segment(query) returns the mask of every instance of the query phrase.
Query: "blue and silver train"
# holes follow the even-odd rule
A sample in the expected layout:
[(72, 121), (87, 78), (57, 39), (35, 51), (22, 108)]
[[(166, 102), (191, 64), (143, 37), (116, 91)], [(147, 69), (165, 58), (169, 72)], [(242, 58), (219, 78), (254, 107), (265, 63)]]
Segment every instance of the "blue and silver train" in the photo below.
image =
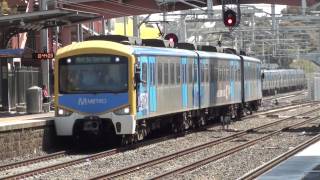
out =
[(274, 69), (270, 70), (262, 70), (263, 81), (262, 85), (263, 95), (273, 95), (279, 93), (287, 92), (292, 91), (304, 89), (306, 86), (306, 79), (304, 71), (300, 69)]
[(161, 47), (139, 46), (126, 45), (116, 42), (100, 40), (92, 40), (72, 44), (59, 50), (56, 57), (55, 66), (55, 128), (58, 136), (70, 136), (79, 137), (91, 134), (101, 134), (110, 139), (121, 138), (123, 143), (130, 143), (142, 139), (155, 129), (162, 128), (170, 128), (175, 132), (184, 130), (194, 126), (202, 126), (210, 120), (225, 118), (240, 118), (243, 114), (244, 110), (248, 111), (257, 110), (262, 98), (260, 60), (250, 57), (231, 54)]

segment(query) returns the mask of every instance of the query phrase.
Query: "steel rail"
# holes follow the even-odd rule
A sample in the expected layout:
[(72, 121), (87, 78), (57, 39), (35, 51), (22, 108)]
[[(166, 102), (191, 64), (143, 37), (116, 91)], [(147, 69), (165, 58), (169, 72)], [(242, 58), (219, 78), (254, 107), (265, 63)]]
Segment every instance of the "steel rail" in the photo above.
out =
[[(121, 169), (105, 174), (100, 175), (93, 178), (91, 179), (110, 179), (125, 175), (145, 168), (158, 164), (177, 158), (197, 151), (219, 144), (223, 143), (227, 141), (232, 140), (258, 130), (263, 129), (277, 124), (296, 116), (292, 116), (292, 117), (285, 118), (281, 120), (274, 122), (258, 127), (239, 132), (235, 134), (222, 138), (193, 147), (185, 149), (184, 150), (166, 155), (159, 158), (154, 159), (134, 165)], [(304, 114), (311, 113), (319, 110), (320, 108), (315, 109), (301, 114)], [(313, 118), (306, 120), (306, 122), (313, 121), (317, 118), (319, 118), (320, 116), (319, 117)], [(283, 130), (279, 130), (275, 132), (280, 132)], [(296, 125), (295, 123), (292, 127)]]
[(320, 134), (316, 136), (315, 136), (307, 141), (297, 146), (291, 150), (287, 152), (268, 162), (250, 172), (239, 178), (239, 180), (251, 180), (256, 178), (266, 172), (272, 168), (290, 157), (295, 154), (301, 151), (311, 145), (319, 141), (320, 139)]
[(45, 173), (56, 170), (75, 165), (80, 163), (84, 163), (88, 161), (89, 160), (91, 161), (97, 159), (102, 158), (116, 154), (122, 152), (136, 148), (152, 144), (156, 142), (158, 142), (166, 140), (172, 138), (177, 137), (177, 135), (170, 135), (163, 137), (159, 138), (141, 142), (136, 144), (134, 144), (124, 147), (117, 148), (97, 153), (73, 160), (72, 160), (65, 162), (59, 163), (45, 167), (40, 168), (25, 172), (13, 175), (2, 177), (0, 179), (6, 179), (4, 180), (11, 179), (21, 179), (44, 173)]
[(263, 99), (263, 100), (267, 100), (280, 99), (285, 99), (296, 96), (297, 95), (303, 94), (307, 92), (303, 90), (302, 91), (296, 92), (285, 94), (286, 95), (275, 97), (277, 96), (267, 96), (264, 98)]
[(252, 146), (263, 140), (264, 140), (268, 139), (274, 135), (279, 134), (284, 131), (291, 128), (301, 126), (302, 124), (306, 124), (313, 121), (318, 120), (320, 116), (318, 116), (302, 122), (300, 122), (295, 124), (267, 134), (261, 137), (255, 139), (243, 144), (225, 151), (215, 155), (206, 158), (188, 165), (171, 171), (152, 178), (150, 179), (163, 179), (167, 177), (171, 176), (175, 174), (179, 174), (187, 172), (198, 168), (212, 162), (223, 158), (233, 154), (251, 146)]
[[(296, 105), (286, 105), (282, 106), (269, 109), (268, 109), (261, 111), (258, 112), (252, 115), (247, 116), (240, 118), (243, 119), (247, 119), (260, 116), (261, 115), (268, 115), (280, 112), (282, 112), (290, 110), (297, 108), (299, 108), (315, 104), (320, 104), (317, 102), (305, 102), (303, 103), (302, 103), (298, 105), (294, 104)], [(273, 112), (268, 112), (271, 111)], [(293, 107), (290, 107), (291, 106)]]
[(42, 156), (33, 158), (31, 159), (26, 160), (12, 163), (3, 165), (0, 166), (0, 171), (4, 171), (7, 170), (24, 166), (40, 162), (45, 161), (62, 157), (66, 155), (67, 153), (67, 151), (60, 151), (58, 152), (57, 152)]

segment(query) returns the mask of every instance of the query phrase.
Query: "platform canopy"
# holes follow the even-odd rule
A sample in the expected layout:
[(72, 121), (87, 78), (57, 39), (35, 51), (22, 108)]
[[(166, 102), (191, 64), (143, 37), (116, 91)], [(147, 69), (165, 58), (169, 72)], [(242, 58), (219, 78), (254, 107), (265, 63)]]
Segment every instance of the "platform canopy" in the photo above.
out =
[[(157, 13), (167, 11), (183, 10), (190, 9), (198, 7), (207, 7), (207, 0), (70, 0), (68, 1), (59, 1), (63, 7), (67, 7), (67, 8), (94, 12), (98, 13), (102, 15), (106, 18), (111, 18), (127, 16), (136, 15)], [(297, 6), (301, 6), (301, 0), (240, 0), (240, 4), (255, 4), (264, 3), (268, 4), (272, 3), (276, 4)], [(306, 0), (307, 6), (309, 7), (319, 3), (319, 0)], [(221, 5), (221, 0), (212, 0), (214, 5)]]
[(17, 14), (8, 16), (0, 16), (0, 25), (1, 29), (6, 29), (15, 28), (16, 32), (17, 31), (40, 30), (46, 28), (55, 26), (68, 25), (72, 24), (86, 21), (101, 17), (100, 15), (95, 13), (69, 9), (53, 9), (55, 10), (39, 11), (21, 14)]
[(65, 25), (69, 25), (96, 19), (101, 17), (101, 15), (93, 12), (89, 12), (71, 9), (61, 8), (57, 9), (44, 11), (39, 11), (21, 14), (16, 14), (8, 16), (0, 16), (0, 28), (1, 26), (0, 32), (1, 40), (1, 48), (6, 48), (5, 46), (11, 37), (18, 33), (32, 31), (38, 31), (46, 28), (60, 26)]

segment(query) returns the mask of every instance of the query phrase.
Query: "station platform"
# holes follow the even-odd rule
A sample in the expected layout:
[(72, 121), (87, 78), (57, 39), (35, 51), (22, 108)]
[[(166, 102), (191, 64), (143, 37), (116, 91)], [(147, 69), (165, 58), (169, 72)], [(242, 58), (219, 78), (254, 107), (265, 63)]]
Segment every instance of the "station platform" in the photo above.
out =
[(54, 112), (47, 112), (49, 113), (31, 114), (23, 114), (13, 113), (15, 114), (7, 113), (0, 113), (0, 132), (11, 130), (19, 129), (23, 128), (27, 128), (46, 125), (53, 123), (54, 116)]
[(0, 112), (0, 159), (14, 158), (14, 157), (27, 155), (28, 154), (37, 154), (43, 151), (49, 151), (56, 146), (56, 135), (54, 127), (54, 112), (35, 114), (22, 114), (16, 113), (12, 114), (7, 112)]
[(308, 147), (302, 151), (296, 154), (285, 161), (276, 166), (266, 173), (257, 178), (259, 180), (320, 180), (320, 142), (318, 142)]

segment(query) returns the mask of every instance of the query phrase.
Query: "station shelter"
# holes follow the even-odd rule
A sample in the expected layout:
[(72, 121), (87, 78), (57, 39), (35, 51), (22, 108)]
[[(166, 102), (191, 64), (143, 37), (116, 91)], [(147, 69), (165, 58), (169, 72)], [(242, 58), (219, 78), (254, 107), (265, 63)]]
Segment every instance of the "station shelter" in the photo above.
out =
[[(53, 70), (52, 59), (45, 59), (48, 63), (49, 69), (43, 71), (42, 60), (34, 58), (34, 55), (38, 53), (55, 53), (59, 46), (70, 44), (71, 40), (70, 34), (62, 33), (62, 28), (69, 29), (72, 27), (77, 27), (77, 24), (101, 18), (99, 14), (88, 12), (68, 9), (57, 7), (51, 7), (47, 10), (40, 10), (35, 1), (30, 0), (28, 1), (16, 1), (15, 5), (12, 0), (7, 2), (0, 4), (0, 78), (0, 111), (15, 111), (22, 106), (25, 106), (25, 99), (26, 90), (32, 86), (40, 86), (45, 83), (53, 93)], [(49, 80), (44, 83), (43, 76), (45, 72)], [(46, 37), (42, 36), (44, 28), (46, 31)], [(42, 40), (46, 38), (45, 43)]]

